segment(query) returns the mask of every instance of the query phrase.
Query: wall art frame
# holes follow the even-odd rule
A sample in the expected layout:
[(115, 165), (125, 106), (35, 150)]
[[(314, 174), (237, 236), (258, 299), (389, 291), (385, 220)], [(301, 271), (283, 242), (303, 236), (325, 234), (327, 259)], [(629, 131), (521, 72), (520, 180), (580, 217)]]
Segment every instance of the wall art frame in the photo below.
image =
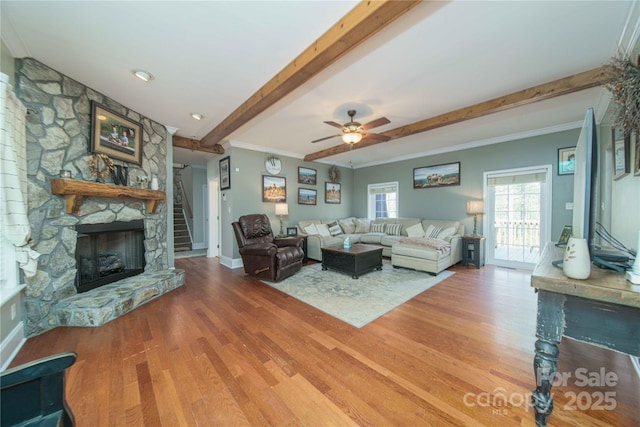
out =
[(576, 147), (574, 146), (572, 147), (566, 147), (558, 149), (558, 172), (557, 172), (559, 176), (564, 175), (573, 175), (575, 172), (575, 153)]
[(312, 168), (302, 167), (298, 167), (298, 183), (302, 184), (311, 185), (317, 185), (317, 170)]
[(138, 165), (142, 165), (143, 142), (142, 125), (100, 104), (95, 101), (91, 101), (91, 134), (90, 151), (93, 153), (100, 153), (108, 155), (111, 158)]
[(613, 174), (613, 179), (617, 180), (630, 173), (630, 135), (625, 135), (624, 130), (621, 128), (616, 127), (612, 129), (612, 142)]
[(341, 184), (332, 182), (325, 182), (325, 204), (341, 204)]
[(219, 160), (220, 185), (220, 190), (227, 190), (231, 188), (230, 177), (230, 156), (225, 157)]
[(311, 189), (299, 187), (298, 190), (298, 204), (303, 205), (317, 205), (317, 189)]
[(286, 178), (278, 176), (262, 175), (262, 201), (266, 203), (286, 203)]
[(416, 189), (458, 186), (461, 184), (461, 162), (454, 162), (449, 163), (429, 166), (416, 168), (413, 169), (413, 188)]

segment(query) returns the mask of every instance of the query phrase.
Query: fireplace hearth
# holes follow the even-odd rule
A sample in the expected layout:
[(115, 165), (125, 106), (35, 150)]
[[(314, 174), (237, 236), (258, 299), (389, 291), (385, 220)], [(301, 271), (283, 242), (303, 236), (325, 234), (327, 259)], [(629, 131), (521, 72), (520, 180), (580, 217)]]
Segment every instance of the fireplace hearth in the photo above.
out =
[(144, 223), (142, 219), (128, 222), (114, 222), (106, 224), (92, 224), (76, 226), (77, 235), (76, 256), (77, 272), (76, 287), (79, 294), (113, 282), (142, 273), (145, 267), (144, 230)]

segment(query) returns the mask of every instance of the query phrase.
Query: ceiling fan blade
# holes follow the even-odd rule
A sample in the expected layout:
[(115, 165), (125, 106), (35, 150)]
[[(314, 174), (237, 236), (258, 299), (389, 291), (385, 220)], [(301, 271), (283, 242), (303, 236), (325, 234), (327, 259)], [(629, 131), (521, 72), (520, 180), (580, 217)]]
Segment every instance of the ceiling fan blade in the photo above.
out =
[(315, 140), (311, 141), (311, 143), (314, 143), (329, 139), (340, 136), (342, 135), (333, 135), (331, 136), (330, 136)]
[(363, 135), (363, 140), (367, 139), (371, 140), (380, 141), (387, 141), (391, 139), (391, 137), (385, 135), (373, 133), (366, 133), (364, 134)]
[(341, 129), (343, 128), (343, 125), (338, 123), (334, 121), (324, 121), (324, 123), (338, 128)]
[(382, 117), (380, 118), (367, 123), (362, 126), (364, 130), (370, 129), (390, 123), (390, 122), (386, 117)]

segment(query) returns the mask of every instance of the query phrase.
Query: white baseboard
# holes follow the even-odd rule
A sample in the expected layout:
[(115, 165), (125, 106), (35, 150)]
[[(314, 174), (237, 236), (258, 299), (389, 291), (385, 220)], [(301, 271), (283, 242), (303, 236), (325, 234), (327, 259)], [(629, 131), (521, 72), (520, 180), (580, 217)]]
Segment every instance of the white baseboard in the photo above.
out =
[(197, 243), (193, 243), (192, 245), (192, 249), (195, 250), (203, 249), (207, 249), (207, 245), (203, 242), (199, 242)]
[(2, 343), (0, 345), (0, 370), (4, 371), (9, 364), (10, 364), (26, 341), (24, 337), (24, 322), (20, 321)]
[(225, 266), (232, 269), (242, 268), (243, 266), (242, 259), (235, 259), (227, 257), (221, 256), (220, 257), (220, 263)]

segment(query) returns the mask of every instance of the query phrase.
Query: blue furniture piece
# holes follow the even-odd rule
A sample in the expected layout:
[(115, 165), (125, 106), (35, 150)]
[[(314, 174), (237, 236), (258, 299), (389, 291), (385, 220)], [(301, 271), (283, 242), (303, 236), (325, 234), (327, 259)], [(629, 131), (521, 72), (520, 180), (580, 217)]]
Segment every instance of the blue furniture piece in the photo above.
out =
[(64, 378), (65, 370), (75, 363), (77, 356), (76, 352), (66, 352), (36, 360), (7, 370), (0, 374), (0, 402), (1, 408), (0, 423), (1, 427), (16, 426), (38, 426), (42, 427), (71, 426), (75, 425), (73, 414), (66, 403), (64, 393)]

